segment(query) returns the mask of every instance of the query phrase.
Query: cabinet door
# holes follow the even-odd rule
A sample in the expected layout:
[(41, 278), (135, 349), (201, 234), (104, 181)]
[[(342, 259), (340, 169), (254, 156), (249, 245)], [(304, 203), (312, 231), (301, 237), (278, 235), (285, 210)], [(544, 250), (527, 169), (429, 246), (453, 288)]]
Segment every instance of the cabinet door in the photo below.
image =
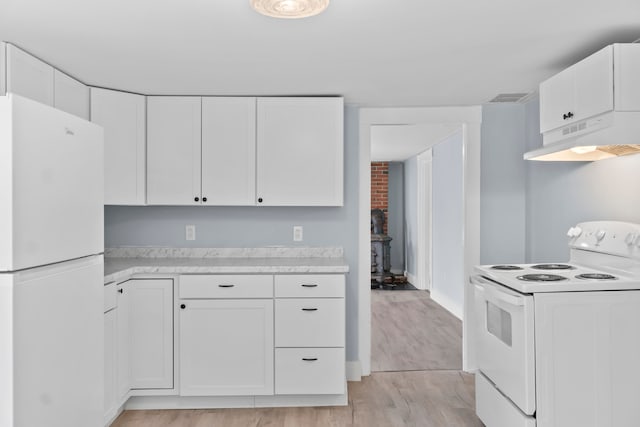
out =
[(255, 146), (256, 142), (255, 127), (255, 105), (256, 99), (251, 97), (238, 98), (218, 97), (203, 97), (202, 102), (202, 191), (203, 203), (211, 205), (255, 205)]
[(147, 97), (147, 203), (154, 205), (199, 205), (201, 196), (201, 97)]
[(100, 125), (104, 128), (104, 204), (109, 205), (145, 205), (146, 160), (145, 156), (146, 134), (146, 105), (145, 96), (116, 91), (96, 88), (91, 88), (91, 121)]
[(343, 206), (343, 98), (257, 98), (257, 196), (259, 205), (282, 206)]
[(42, 103), (52, 106), (54, 105), (54, 69), (49, 65), (32, 56), (12, 45), (7, 44), (7, 92), (15, 93)]
[(184, 396), (207, 396), (272, 395), (274, 390), (273, 303), (272, 299), (258, 300), (180, 300), (186, 308), (180, 310), (180, 394)]
[(540, 84), (540, 126), (541, 134), (559, 127), (561, 127), (572, 120), (565, 116), (571, 111), (575, 116), (574, 105), (574, 95), (575, 69), (570, 67), (557, 74)]
[(583, 120), (598, 114), (613, 110), (614, 105), (613, 58), (613, 46), (608, 46), (581, 61), (575, 65), (575, 115), (574, 120)]
[(57, 70), (54, 70), (54, 107), (75, 115), (89, 121), (90, 111), (90, 91), (88, 87), (82, 83)]
[(615, 67), (614, 65), (615, 81), (614, 89), (615, 107), (616, 111), (640, 111), (640, 79), (637, 77), (640, 72), (640, 44), (636, 43), (614, 44), (614, 49)]
[(128, 397), (131, 386), (130, 355), (130, 340), (129, 325), (130, 299), (128, 294), (129, 288), (129, 282), (125, 282), (117, 285), (117, 297), (118, 299), (116, 313), (116, 376), (116, 397), (117, 405), (121, 405)]
[(173, 281), (169, 279), (138, 279), (129, 281), (129, 303), (130, 315), (129, 319), (130, 345), (131, 389), (150, 389), (173, 388)]
[(117, 347), (116, 343), (117, 323), (116, 309), (112, 309), (104, 314), (104, 423), (107, 424), (116, 414), (119, 404), (116, 397), (116, 367)]

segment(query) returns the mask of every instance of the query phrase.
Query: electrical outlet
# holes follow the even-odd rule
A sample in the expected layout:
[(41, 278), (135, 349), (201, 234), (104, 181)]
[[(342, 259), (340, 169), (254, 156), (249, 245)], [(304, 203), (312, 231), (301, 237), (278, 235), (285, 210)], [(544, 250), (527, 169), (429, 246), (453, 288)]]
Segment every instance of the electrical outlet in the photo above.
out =
[(303, 241), (303, 227), (301, 226), (294, 226), (293, 229), (293, 240), (298, 242)]
[(187, 241), (192, 241), (196, 240), (196, 229), (195, 225), (186, 225), (185, 230), (185, 237)]

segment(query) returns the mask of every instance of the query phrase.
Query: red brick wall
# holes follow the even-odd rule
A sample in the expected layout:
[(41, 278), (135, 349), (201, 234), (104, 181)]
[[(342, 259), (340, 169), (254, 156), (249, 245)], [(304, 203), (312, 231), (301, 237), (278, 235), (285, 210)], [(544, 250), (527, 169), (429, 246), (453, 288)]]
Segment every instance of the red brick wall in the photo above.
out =
[(371, 162), (371, 209), (382, 209), (385, 215), (384, 232), (387, 235), (388, 211), (388, 176), (389, 162)]

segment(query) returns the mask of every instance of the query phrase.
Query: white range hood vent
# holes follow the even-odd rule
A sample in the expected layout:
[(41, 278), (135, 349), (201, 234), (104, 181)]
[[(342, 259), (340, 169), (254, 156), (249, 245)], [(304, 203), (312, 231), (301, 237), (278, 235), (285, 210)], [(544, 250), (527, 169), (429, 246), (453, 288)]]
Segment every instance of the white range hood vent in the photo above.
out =
[(524, 154), (524, 159), (528, 160), (551, 161), (592, 161), (640, 153), (640, 112), (618, 112), (614, 111), (563, 127), (545, 134), (543, 147)]

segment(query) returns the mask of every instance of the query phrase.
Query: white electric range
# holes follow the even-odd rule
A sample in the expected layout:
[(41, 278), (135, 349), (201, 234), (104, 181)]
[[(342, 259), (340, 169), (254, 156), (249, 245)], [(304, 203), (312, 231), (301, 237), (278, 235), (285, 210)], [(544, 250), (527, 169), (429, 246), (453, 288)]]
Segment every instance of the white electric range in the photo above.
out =
[(552, 263), (477, 266), (470, 282), (474, 285), (477, 359), (479, 370), (476, 376), (476, 412), (487, 427), (623, 427), (640, 426), (640, 412), (636, 409), (640, 398), (640, 370), (636, 369), (640, 361), (640, 225), (613, 221), (584, 222), (569, 230), (570, 261), (566, 263)]

